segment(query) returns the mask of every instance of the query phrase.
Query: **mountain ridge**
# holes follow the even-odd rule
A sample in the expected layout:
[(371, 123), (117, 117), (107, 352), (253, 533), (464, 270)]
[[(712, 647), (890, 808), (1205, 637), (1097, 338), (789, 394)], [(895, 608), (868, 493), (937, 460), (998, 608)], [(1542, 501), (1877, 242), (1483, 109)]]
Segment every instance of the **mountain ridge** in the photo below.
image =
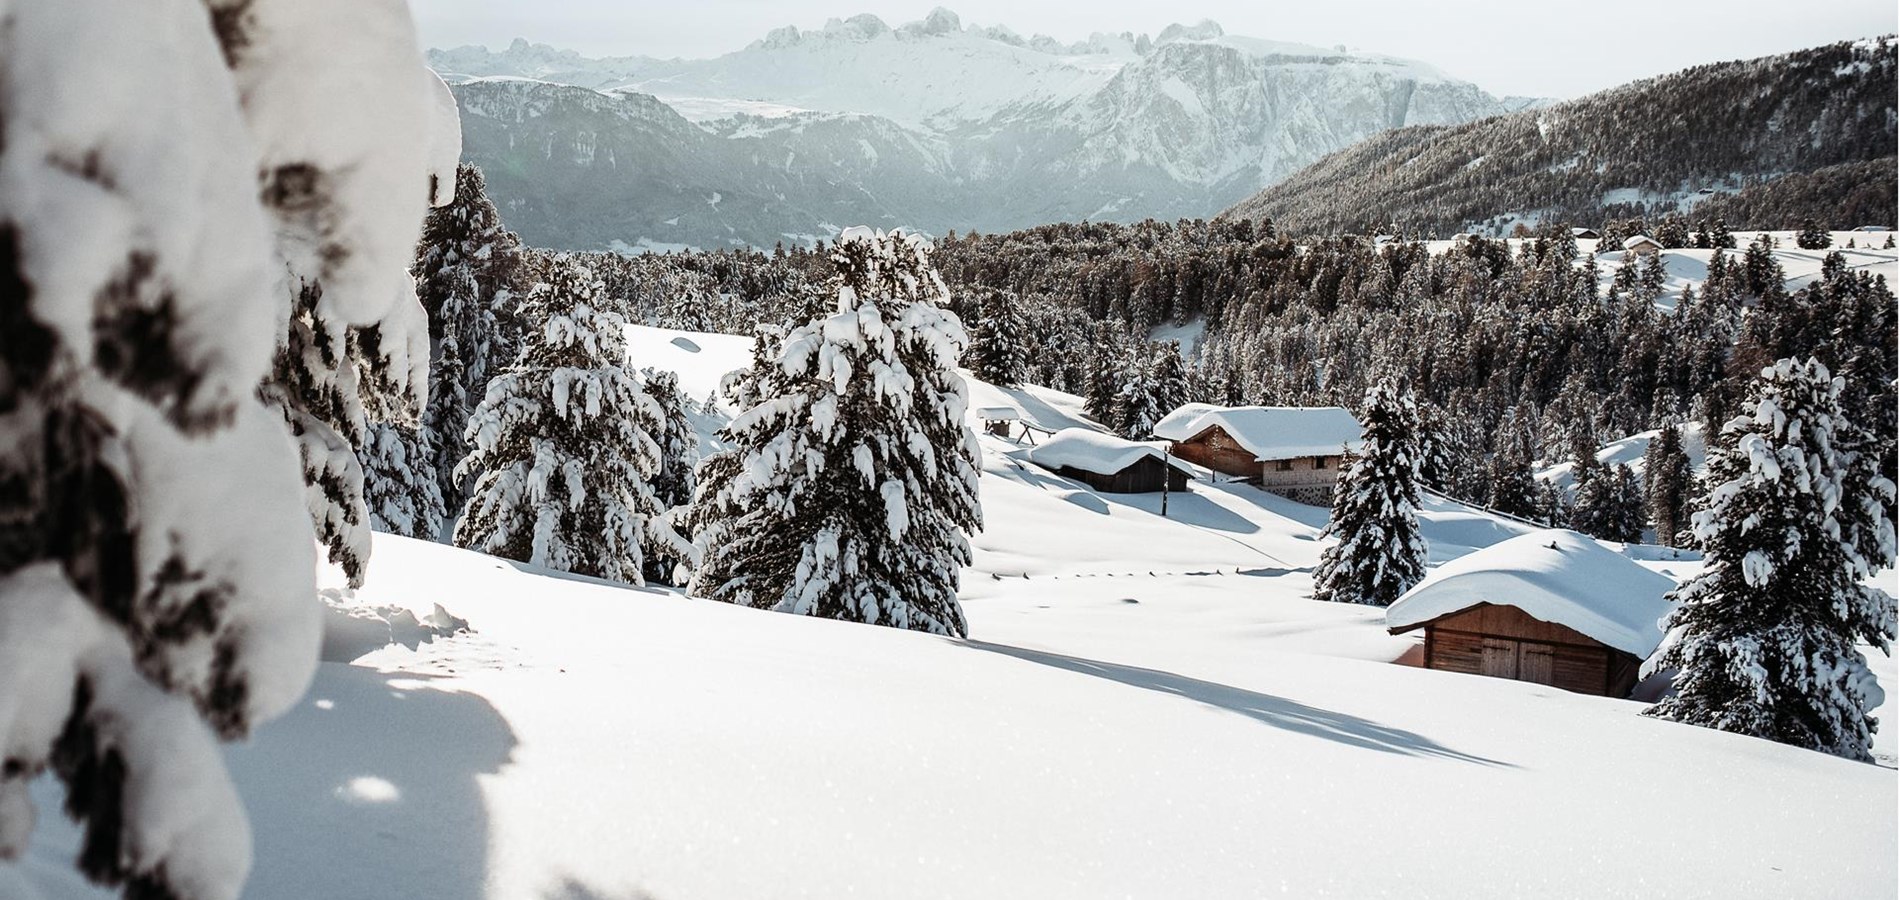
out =
[[(1707, 64), (1629, 83), (1581, 98), (1454, 125), (1423, 125), (1391, 130), (1341, 150), (1226, 210), (1226, 217), (1273, 220), (1280, 229), (1301, 235), (1359, 231), (1443, 236), (1456, 232), (1501, 233), (1517, 225), (1562, 222), (1596, 225), (1614, 218), (1689, 213), (1703, 201), (1751, 192), (1784, 178), (1895, 157), (1899, 115), (1893, 86), (1900, 71), (1893, 35), (1750, 59)], [(1860, 215), (1867, 205), (1858, 200), (1834, 208), (1807, 195), (1795, 203), (1713, 204), (1711, 211), (1742, 208), (1827, 219)], [(1787, 228), (1796, 221), (1729, 221), (1730, 227)]]
[[(741, 50), (708, 60), (590, 59), (520, 39), (500, 53), (472, 48), (430, 52), (430, 60), (462, 96), (491, 105), (509, 96), (523, 108), (465, 123), (466, 156), (477, 164), (505, 163), (509, 173), (490, 182), (501, 204), (535, 205), (536, 181), (579, 179), (554, 161), (553, 146), (584, 146), (604, 132), (627, 132), (658, 121), (639, 115), (590, 120), (581, 102), (564, 103), (565, 120), (555, 134), (530, 114), (570, 85), (615, 97), (649, 96), (728, 145), (714, 151), (693, 141), (708, 157), (699, 169), (668, 163), (685, 182), (733, 197), (769, 183), (772, 203), (706, 224), (667, 206), (656, 217), (612, 214), (593, 205), (665, 206), (680, 197), (631, 189), (611, 167), (598, 172), (600, 200), (567, 191), (587, 227), (578, 229), (534, 215), (510, 218), (528, 240), (579, 249), (613, 244), (768, 245), (792, 237), (821, 237), (838, 223), (906, 224), (927, 231), (1007, 230), (1063, 219), (1204, 217), (1344, 146), (1396, 125), (1462, 122), (1507, 111), (1504, 102), (1427, 64), (1384, 56), (1228, 35), (1216, 22), (1170, 27), (1157, 39), (1125, 32), (1067, 45), (994, 27), (968, 26), (941, 8), (925, 19), (893, 28), (871, 15), (833, 21), (820, 30), (778, 29)], [(518, 150), (523, 139), (547, 146), (540, 163)], [(617, 143), (653, 147), (656, 136), (622, 133)], [(496, 88), (505, 79), (537, 79), (541, 87)]]

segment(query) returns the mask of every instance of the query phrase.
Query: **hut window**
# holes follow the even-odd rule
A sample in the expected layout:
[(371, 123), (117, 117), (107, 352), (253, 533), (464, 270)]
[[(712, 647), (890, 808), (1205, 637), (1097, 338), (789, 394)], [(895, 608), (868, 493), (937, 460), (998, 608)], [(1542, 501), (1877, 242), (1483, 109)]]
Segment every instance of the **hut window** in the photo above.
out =
[(1292, 459), (1284, 459), (1276, 461), (1276, 470), (1281, 472), (1292, 471), (1294, 466)]
[(1316, 470), (1323, 470), (1328, 468), (1328, 461), (1327, 457), (1321, 456), (1313, 457), (1313, 468)]

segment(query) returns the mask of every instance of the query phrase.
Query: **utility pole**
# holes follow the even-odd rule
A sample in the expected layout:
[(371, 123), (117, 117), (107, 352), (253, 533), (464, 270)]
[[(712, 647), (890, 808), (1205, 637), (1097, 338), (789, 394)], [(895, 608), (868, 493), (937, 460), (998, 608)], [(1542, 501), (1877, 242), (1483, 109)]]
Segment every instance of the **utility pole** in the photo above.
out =
[(1163, 456), (1163, 484), (1161, 504), (1161, 513), (1162, 517), (1167, 517), (1170, 484), (1172, 472), (1170, 446), (1164, 446), (1162, 450)]

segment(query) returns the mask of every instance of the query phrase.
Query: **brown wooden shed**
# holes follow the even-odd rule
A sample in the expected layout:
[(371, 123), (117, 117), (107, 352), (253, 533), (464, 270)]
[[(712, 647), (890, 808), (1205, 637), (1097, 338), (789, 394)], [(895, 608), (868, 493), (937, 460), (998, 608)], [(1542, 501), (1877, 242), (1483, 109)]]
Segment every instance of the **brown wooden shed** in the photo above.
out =
[(1546, 684), (1580, 693), (1626, 698), (1637, 685), (1641, 666), (1663, 638), (1659, 623), (1668, 610), (1667, 594), (1675, 588), (1674, 580), (1644, 567), (1587, 536), (1563, 529), (1525, 534), (1445, 563), (1387, 609), (1387, 629), (1394, 634), (1424, 629), (1424, 665), (1428, 668)]
[(1424, 667), (1541, 683), (1580, 693), (1625, 697), (1635, 688), (1642, 660), (1563, 625), (1536, 619), (1515, 606), (1483, 604), (1394, 632), (1425, 629)]
[(1030, 460), (1064, 477), (1080, 481), (1099, 491), (1113, 493), (1161, 492), (1164, 488), (1176, 492), (1188, 490), (1188, 472), (1178, 461), (1164, 461), (1163, 451), (1158, 447), (1080, 428), (1067, 428), (1057, 432), (1045, 443), (1029, 451)]

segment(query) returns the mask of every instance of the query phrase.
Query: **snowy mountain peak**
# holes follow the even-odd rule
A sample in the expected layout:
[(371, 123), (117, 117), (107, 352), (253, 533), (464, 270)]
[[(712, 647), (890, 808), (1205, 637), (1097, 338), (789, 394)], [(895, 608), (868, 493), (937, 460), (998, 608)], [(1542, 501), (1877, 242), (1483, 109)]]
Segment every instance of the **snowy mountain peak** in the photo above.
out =
[(939, 35), (956, 33), (963, 30), (960, 18), (956, 13), (943, 7), (935, 7), (922, 22), (906, 26), (907, 29), (915, 28), (917, 32), (930, 35)]
[(825, 34), (861, 40), (869, 40), (891, 34), (893, 29), (875, 14), (862, 13), (843, 20), (835, 19), (828, 20), (823, 30)]
[(1211, 20), (1205, 19), (1194, 25), (1190, 26), (1177, 23), (1167, 26), (1155, 41), (1155, 45), (1163, 45), (1180, 40), (1210, 40), (1224, 36), (1225, 32), (1219, 24)]

